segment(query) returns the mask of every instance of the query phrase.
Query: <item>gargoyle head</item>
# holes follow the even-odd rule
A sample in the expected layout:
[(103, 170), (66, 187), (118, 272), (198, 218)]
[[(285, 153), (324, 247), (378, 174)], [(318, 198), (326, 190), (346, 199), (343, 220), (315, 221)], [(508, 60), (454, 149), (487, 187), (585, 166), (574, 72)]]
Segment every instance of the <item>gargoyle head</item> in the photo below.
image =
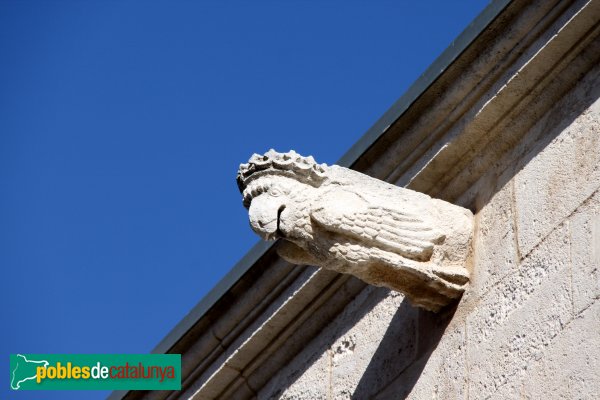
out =
[(312, 157), (303, 157), (292, 151), (285, 153), (277, 153), (273, 149), (262, 155), (254, 154), (248, 163), (240, 165), (237, 178), (238, 185), (243, 195), (244, 206), (249, 209), (249, 216), (252, 229), (265, 240), (273, 240), (280, 237), (287, 237), (297, 224), (298, 220), (304, 218), (302, 205), (306, 206), (305, 200), (310, 198), (313, 190), (321, 185), (326, 178), (328, 167), (324, 164), (317, 164)]

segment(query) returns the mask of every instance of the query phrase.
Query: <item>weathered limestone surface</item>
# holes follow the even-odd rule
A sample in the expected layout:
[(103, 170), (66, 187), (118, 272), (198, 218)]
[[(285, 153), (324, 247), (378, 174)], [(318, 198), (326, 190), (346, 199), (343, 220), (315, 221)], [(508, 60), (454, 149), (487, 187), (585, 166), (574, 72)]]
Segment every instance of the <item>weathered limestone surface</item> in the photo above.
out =
[[(260, 398), (303, 399), (324, 398), (372, 398), (376, 392), (387, 385), (395, 378), (397, 371), (403, 370), (414, 361), (418, 351), (418, 344), (415, 339), (419, 323), (417, 309), (413, 308), (401, 294), (381, 288), (368, 287), (320, 334), (318, 340), (312, 341), (298, 356), (276, 375), (258, 394)], [(290, 379), (296, 381), (290, 385)]]
[(596, 399), (598, 395), (597, 389), (600, 385), (600, 355), (597, 350), (600, 346), (600, 335), (596, 328), (600, 326), (600, 302), (596, 302), (576, 315), (552, 341), (552, 342), (531, 364), (526, 377), (522, 381), (521, 391), (524, 399)]
[[(409, 368), (404, 369), (396, 379), (377, 394), (376, 400), (391, 400), (404, 398), (417, 400), (424, 399), (459, 399), (466, 398), (469, 389), (467, 384), (468, 380), (466, 337), (466, 330), (463, 321), (452, 322), (444, 331), (434, 350), (423, 345), (422, 354)], [(428, 330), (422, 329), (419, 334), (426, 335)]]
[[(586, 199), (591, 196), (600, 185), (600, 112), (600, 101), (596, 101), (591, 106), (560, 134), (559, 138), (546, 147), (519, 172), (515, 179), (515, 192), (519, 230), (518, 240), (522, 255), (527, 254), (561, 221), (568, 216)], [(577, 101), (586, 101), (582, 96), (594, 96), (597, 100), (600, 89), (600, 81), (590, 81), (587, 92), (581, 89)], [(589, 87), (597, 89), (590, 92)]]
[(572, 317), (570, 282), (564, 278), (569, 276), (569, 245), (568, 230), (566, 226), (560, 226), (522, 263), (519, 270), (503, 279), (483, 298), (474, 311), (467, 316), (468, 343), (467, 348), (470, 372), (469, 377), (470, 390), (474, 393), (491, 395), (501, 389), (513, 393), (517, 399), (520, 388), (519, 377), (526, 375), (529, 364)]
[[(573, 304), (575, 314), (579, 312), (587, 307), (600, 297), (600, 209), (592, 213), (586, 212), (578, 212), (570, 218), (570, 223), (572, 246), (571, 250), (572, 268)], [(600, 192), (596, 192), (595, 197), (597, 197)]]

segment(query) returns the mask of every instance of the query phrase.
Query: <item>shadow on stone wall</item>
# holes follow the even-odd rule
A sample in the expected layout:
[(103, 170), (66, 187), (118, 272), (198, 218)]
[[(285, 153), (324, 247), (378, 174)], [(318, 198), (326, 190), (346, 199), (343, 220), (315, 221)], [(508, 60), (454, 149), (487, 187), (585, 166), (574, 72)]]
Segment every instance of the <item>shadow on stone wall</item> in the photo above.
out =
[[(278, 399), (286, 399), (291, 398), (283, 393), (300, 380), (304, 375), (317, 361), (321, 356), (327, 352), (336, 341), (347, 333), (352, 327), (356, 325), (381, 302), (389, 295), (389, 289), (366, 286), (357, 296), (332, 322), (307, 344), (305, 340), (306, 335), (305, 330), (309, 328), (305, 325), (299, 329), (288, 339), (288, 343), (300, 345), (302, 349), (293, 360), (287, 365), (286, 370), (272, 378), (269, 384), (262, 388), (259, 398)], [(416, 318), (414, 310), (411, 317), (404, 312), (404, 322), (408, 318)], [(360, 282), (357, 278), (350, 276), (349, 280)], [(276, 388), (272, 393), (268, 386)], [(363, 295), (363, 299), (356, 302)], [(266, 386), (267, 390), (263, 391)]]
[[(497, 164), (481, 177), (481, 185), (471, 203), (463, 205), (472, 210), (475, 214), (483, 208), (498, 191), (506, 185), (531, 161), (562, 133), (567, 129), (600, 98), (600, 87), (596, 68), (575, 68), (579, 63), (573, 62), (573, 70), (568, 72), (572, 75), (573, 86), (562, 83), (560, 79), (554, 79), (548, 87), (550, 91), (554, 92), (554, 102), (550, 108), (545, 108), (539, 104), (533, 104), (525, 109), (515, 118), (519, 123), (497, 137), (493, 141), (488, 143), (484, 152), (499, 152), (502, 148), (504, 153)], [(579, 58), (594, 57), (589, 53), (596, 53), (600, 45), (597, 38), (593, 47), (583, 52)], [(570, 166), (574, 160), (565, 160), (566, 166)]]
[[(446, 308), (437, 314), (421, 309), (415, 309), (408, 300), (404, 300), (394, 316), (376, 351), (361, 378), (352, 395), (352, 400), (373, 399), (379, 393), (394, 386), (394, 399), (400, 400), (406, 398), (418, 380), (429, 358), (437, 346), (442, 337), (456, 310), (456, 305)], [(416, 331), (411, 339), (414, 351), (409, 361), (403, 352), (411, 352), (411, 348), (403, 348), (401, 344), (406, 343), (406, 317), (417, 312), (416, 325)]]

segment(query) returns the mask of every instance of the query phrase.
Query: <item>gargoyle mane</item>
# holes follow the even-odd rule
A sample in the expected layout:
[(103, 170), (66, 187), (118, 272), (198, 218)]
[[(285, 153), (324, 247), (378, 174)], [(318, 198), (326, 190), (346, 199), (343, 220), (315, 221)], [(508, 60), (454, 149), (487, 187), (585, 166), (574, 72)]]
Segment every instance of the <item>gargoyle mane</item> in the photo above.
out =
[(292, 150), (286, 153), (279, 153), (271, 149), (263, 155), (253, 154), (248, 163), (240, 165), (237, 176), (237, 182), (240, 192), (243, 193), (248, 184), (259, 177), (270, 175), (286, 176), (315, 187), (319, 187), (327, 177), (329, 167), (325, 164), (317, 164), (312, 156), (304, 157)]

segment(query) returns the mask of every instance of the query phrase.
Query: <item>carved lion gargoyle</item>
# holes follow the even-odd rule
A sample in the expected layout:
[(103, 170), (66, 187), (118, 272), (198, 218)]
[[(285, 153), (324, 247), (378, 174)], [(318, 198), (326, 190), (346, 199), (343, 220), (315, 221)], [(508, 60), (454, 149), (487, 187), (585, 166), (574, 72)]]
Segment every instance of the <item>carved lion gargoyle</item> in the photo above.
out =
[(280, 153), (271, 150), (263, 155), (254, 154), (247, 164), (240, 165), (237, 178), (238, 185), (243, 195), (244, 206), (248, 208), (251, 228), (265, 240), (280, 239), (277, 251), (282, 258), (294, 264), (312, 265), (353, 275), (372, 285), (383, 286), (403, 293), (416, 305), (432, 311), (437, 311), (462, 294), (469, 277), (465, 264), (470, 250), (473, 215), (469, 210), (409, 189), (401, 188), (346, 168), (334, 165), (317, 164), (312, 157), (304, 157), (294, 152)]

